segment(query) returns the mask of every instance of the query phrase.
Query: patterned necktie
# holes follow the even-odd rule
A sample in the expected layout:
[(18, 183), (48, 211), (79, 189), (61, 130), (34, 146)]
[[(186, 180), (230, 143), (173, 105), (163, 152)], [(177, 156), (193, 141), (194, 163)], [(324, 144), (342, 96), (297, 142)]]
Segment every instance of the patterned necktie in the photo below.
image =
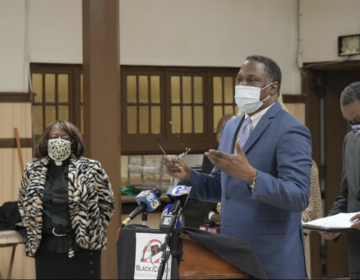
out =
[(248, 117), (245, 124), (240, 133), (239, 139), (240, 143), (240, 146), (242, 149), (248, 139), (250, 135), (251, 127), (251, 125), (252, 121), (250, 117)]

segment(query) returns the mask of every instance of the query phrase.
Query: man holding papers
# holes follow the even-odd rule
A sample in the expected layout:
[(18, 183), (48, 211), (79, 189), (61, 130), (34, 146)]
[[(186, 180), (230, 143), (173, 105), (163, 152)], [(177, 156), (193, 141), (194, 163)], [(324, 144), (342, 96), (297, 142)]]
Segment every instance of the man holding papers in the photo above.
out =
[[(343, 116), (349, 124), (352, 130), (345, 137), (343, 147), (343, 167), (341, 185), (341, 193), (335, 201), (332, 209), (329, 214), (330, 216), (340, 213), (345, 213), (360, 212), (360, 81), (352, 84), (345, 88), (341, 95), (341, 99), (340, 99)], [(348, 233), (349, 266), (351, 279), (360, 279), (360, 231), (357, 233)], [(360, 213), (355, 214), (350, 217), (346, 217), (352, 221), (351, 228), (360, 229)], [(332, 240), (338, 237), (342, 233), (320, 233), (325, 239)]]

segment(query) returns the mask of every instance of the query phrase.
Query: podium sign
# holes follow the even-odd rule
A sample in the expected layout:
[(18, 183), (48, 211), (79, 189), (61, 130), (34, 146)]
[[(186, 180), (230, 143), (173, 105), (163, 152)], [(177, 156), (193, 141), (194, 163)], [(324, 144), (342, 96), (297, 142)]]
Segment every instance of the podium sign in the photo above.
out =
[[(135, 262), (134, 275), (133, 279), (157, 279), (158, 270), (160, 265), (160, 260), (162, 256), (163, 252), (161, 249), (161, 245), (165, 240), (165, 234), (140, 233), (138, 231), (136, 234), (136, 243)], [(171, 279), (171, 269), (172, 255), (166, 265), (164, 274), (162, 279)]]

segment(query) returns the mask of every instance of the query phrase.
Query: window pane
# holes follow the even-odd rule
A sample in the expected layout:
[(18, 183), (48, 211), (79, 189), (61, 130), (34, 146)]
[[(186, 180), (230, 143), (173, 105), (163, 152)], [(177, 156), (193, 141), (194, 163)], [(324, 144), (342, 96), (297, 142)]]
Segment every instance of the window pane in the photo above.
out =
[[(171, 113), (171, 120), (174, 128), (180, 133), (182, 132), (181, 127), (181, 121), (180, 106), (172, 106)], [(173, 129), (172, 132), (173, 133), (175, 133)], [(167, 123), (166, 125), (168, 125)]]
[(135, 103), (137, 102), (136, 89), (136, 76), (130, 75), (128, 75), (127, 78), (127, 103)]
[(224, 80), (225, 102), (225, 103), (229, 103), (233, 104), (234, 102), (234, 93), (233, 78), (231, 77), (225, 77)]
[(33, 106), (33, 111), (34, 125), (35, 135), (40, 135), (42, 134), (44, 129), (43, 118), (43, 106)]
[(45, 109), (45, 124), (46, 126), (52, 122), (56, 120), (56, 107), (54, 106), (46, 106)]
[(190, 106), (184, 106), (183, 109), (183, 133), (192, 133), (192, 120), (193, 122), (192, 115), (192, 107)]
[(192, 102), (192, 94), (191, 81), (191, 77), (187, 76), (183, 76), (185, 77), (182, 77), (182, 95), (183, 103), (186, 104), (191, 104)]
[(161, 133), (161, 115), (160, 106), (152, 106), (151, 109), (151, 133)]
[(36, 95), (34, 97), (34, 102), (43, 102), (43, 75), (41, 74), (32, 74), (32, 81), (33, 91)]
[(225, 110), (224, 115), (227, 114), (234, 114), (234, 107), (231, 105), (227, 105), (229, 106), (224, 106), (225, 108), (224, 107)]
[(171, 79), (171, 103), (175, 104), (179, 104), (180, 102), (180, 77), (178, 76), (172, 76)]
[(203, 103), (203, 77), (194, 77), (194, 103), (200, 104)]
[(148, 76), (139, 76), (139, 102), (142, 103), (149, 103), (149, 99), (148, 86)]
[(160, 103), (160, 76), (151, 76), (150, 80), (151, 84), (151, 103)]
[(81, 103), (83, 103), (83, 74), (81, 74), (80, 79), (80, 89), (81, 99)]
[(69, 100), (69, 84), (68, 79), (69, 81), (69, 76), (66, 74), (59, 74), (58, 77), (58, 92), (59, 102), (68, 102)]
[(55, 74), (45, 74), (45, 90), (46, 102), (55, 102)]
[(140, 106), (139, 109), (139, 133), (142, 134), (148, 134), (149, 132), (149, 107), (147, 106)]
[(204, 131), (204, 127), (203, 127), (204, 122), (203, 117), (203, 107), (201, 106), (195, 106), (194, 109), (194, 132), (197, 133), (203, 133)]
[(70, 121), (69, 120), (69, 106), (58, 106), (59, 121), (60, 120)]
[(135, 106), (127, 106), (127, 130), (128, 134), (137, 134), (137, 107)]
[(221, 103), (223, 102), (222, 93), (222, 77), (213, 77), (213, 97), (214, 103)]
[(216, 132), (218, 121), (219, 123), (220, 118), (224, 115), (223, 112), (223, 107), (221, 106), (214, 106), (214, 114), (213, 112), (214, 118), (214, 132)]

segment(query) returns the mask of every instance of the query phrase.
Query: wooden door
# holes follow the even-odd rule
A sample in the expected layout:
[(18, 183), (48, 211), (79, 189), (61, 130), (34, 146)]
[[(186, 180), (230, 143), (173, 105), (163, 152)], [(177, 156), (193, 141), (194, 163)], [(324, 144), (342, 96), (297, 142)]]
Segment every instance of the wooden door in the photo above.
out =
[[(324, 112), (325, 122), (325, 158), (326, 164), (325, 193), (325, 214), (327, 215), (332, 207), (334, 201), (340, 192), (340, 188), (342, 165), (342, 151), (343, 141), (345, 136), (349, 130), (349, 126), (343, 118), (340, 106), (340, 96), (345, 87), (352, 83), (360, 80), (360, 70), (342, 70), (338, 71), (327, 71), (326, 76), (327, 83), (325, 99), (325, 108)], [(344, 234), (338, 242), (326, 241), (326, 252), (325, 277), (345, 277), (349, 276), (348, 267), (347, 238)]]
[[(342, 152), (343, 140), (349, 128), (345, 120), (343, 119), (340, 107), (340, 96), (345, 87), (356, 81), (360, 81), (360, 61), (349, 61), (347, 62), (330, 64), (311, 64), (305, 67), (305, 75), (302, 75), (303, 86), (302, 91), (303, 95), (306, 96), (306, 126), (310, 129), (312, 136), (313, 158), (318, 163), (320, 181), (323, 184), (322, 193), (323, 210), (325, 217), (331, 208), (335, 199), (340, 193), (340, 188), (342, 165)], [(314, 232), (310, 235), (311, 243), (311, 269), (313, 278), (322, 278), (323, 274), (327, 277), (331, 278), (336, 277), (348, 277), (348, 261), (346, 235), (342, 236), (338, 242), (328, 241), (322, 242), (320, 235)]]

